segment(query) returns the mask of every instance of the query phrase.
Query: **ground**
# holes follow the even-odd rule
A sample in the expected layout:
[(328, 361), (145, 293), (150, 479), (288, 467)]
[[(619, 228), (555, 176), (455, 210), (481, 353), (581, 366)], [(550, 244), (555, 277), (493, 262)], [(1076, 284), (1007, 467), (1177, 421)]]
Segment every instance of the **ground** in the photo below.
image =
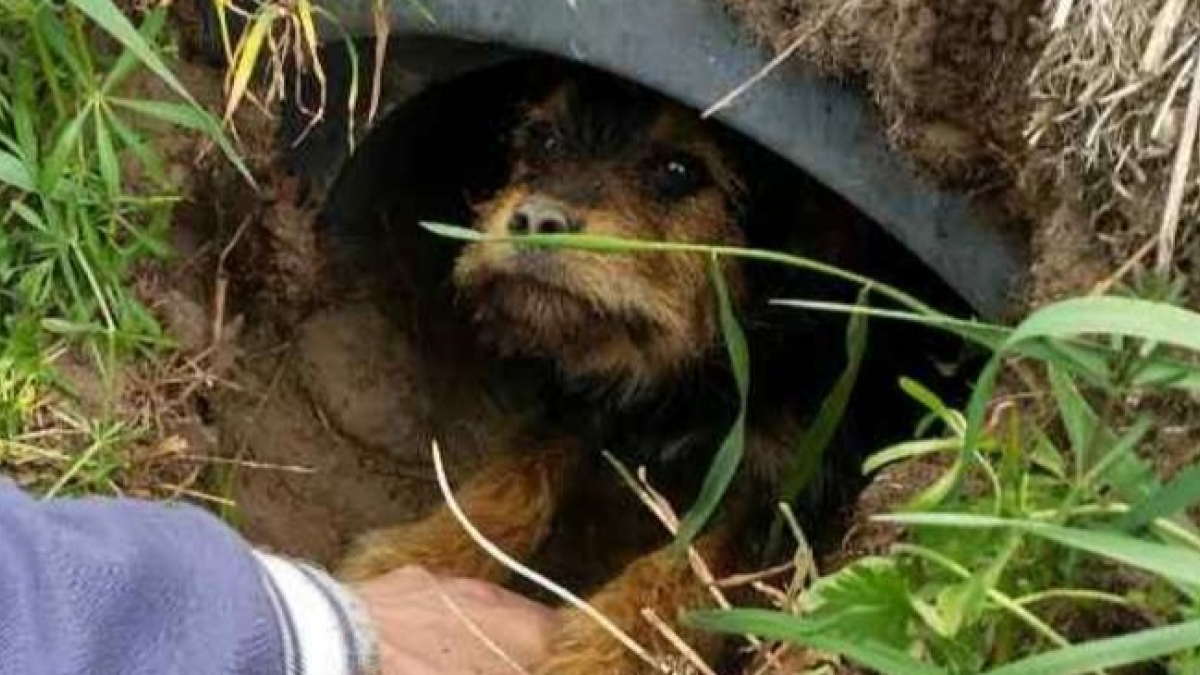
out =
[[(773, 50), (795, 49), (797, 57), (837, 77), (855, 80), (872, 92), (889, 135), (921, 172), (941, 183), (997, 201), (1028, 229), (1034, 268), (1024, 296), (1029, 308), (1114, 285), (1115, 272), (1134, 260), (1149, 261), (1143, 245), (1160, 230), (1173, 150), (1141, 139), (1162, 134), (1159, 115), (1183, 115), (1178, 87), (1162, 95), (1176, 71), (1138, 74), (1136, 66), (1155, 23), (1156, 3), (1058, 3), (1074, 7), (1065, 28), (1051, 28), (1045, 3), (1037, 0), (816, 0), (725, 0), (726, 7)], [(1189, 224), (1197, 223), (1195, 181), (1183, 200), (1183, 228), (1174, 267), (1192, 291), (1200, 287)], [(1198, 18), (1188, 9), (1173, 34), (1172, 49), (1185, 55)]]
[(862, 80), (874, 95), (893, 139), (926, 171), (955, 186), (993, 189), (1015, 170), (1024, 146), (1022, 133), (1028, 111), (1027, 97), (1019, 95), (1037, 50), (1032, 22), (1043, 4), (1035, 0), (923, 0), (900, 2), (873, 0), (798, 2), (794, 0), (725, 0), (731, 12), (772, 48), (780, 51), (796, 43), (800, 58), (835, 76)]
[[(371, 528), (408, 521), (421, 513), (437, 496), (428, 454), (436, 422), (429, 409), (436, 403), (441, 411), (438, 425), (452, 471), (467, 470), (483, 442), (469, 425), (445, 424), (448, 418), (486, 420), (486, 412), (472, 411), (469, 397), (446, 393), (455, 383), (430, 384), (423, 369), (421, 350), (407, 333), (370, 301), (338, 294), (325, 276), (312, 213), (290, 204), (285, 190), (268, 198), (228, 184), (237, 178), (225, 177), (215, 182), (245, 201), (247, 218), (235, 227), (194, 228), (188, 223), (218, 216), (209, 207), (220, 202), (198, 191), (183, 210), (177, 237), (198, 253), (153, 289), (148, 304), (157, 308), (168, 331), (197, 355), (207, 355), (209, 385), (195, 391), (190, 424), (204, 431), (191, 434), (193, 453), (224, 458), (230, 470), (213, 474), (211, 488), (237, 505), (225, 512), (250, 540), (262, 547), (328, 564), (334, 562), (351, 537)], [(208, 348), (217, 304), (222, 306), (223, 337), (216, 351)], [(213, 295), (220, 287), (223, 301)]]
[(215, 408), (223, 454), (257, 464), (297, 467), (238, 471), (231, 494), (238, 505), (237, 523), (250, 539), (273, 550), (329, 564), (335, 560), (351, 535), (366, 530), (409, 520), (434, 498), (435, 486), (424, 457), (431, 434), (424, 412), (412, 355), (381, 315), (363, 306), (320, 312), (300, 324), (290, 342), (267, 347), (259, 356), (246, 355), (237, 382), (240, 389), (221, 395)]
[[(278, 167), (274, 121), (248, 105), (235, 118), (241, 145), (262, 184), (255, 192), (209, 148), (186, 136), (170, 135), (161, 144), (186, 188), (173, 233), (178, 254), (172, 261), (137, 271), (138, 293), (180, 347), (160, 363), (134, 363), (113, 378), (100, 378), (81, 360), (64, 360), (65, 371), (87, 406), (109, 408), (112, 401), (164, 411), (149, 452), (187, 459), (149, 477), (181, 487), (173, 491), (211, 504), (259, 547), (330, 564), (357, 533), (414, 519), (439, 500), (428, 457), (431, 439), (441, 440), (453, 478), (466, 475), (489, 446), (488, 432), (502, 415), (480, 392), (485, 366), (437, 316), (428, 328), (400, 320), (372, 295), (344, 282), (327, 258), (312, 197)], [(1108, 286), (1129, 251), (1129, 237), (1116, 243), (1098, 236), (1084, 200), (1045, 186), (1045, 175), (1031, 170), (1024, 128), (1032, 107), (1023, 93), (1040, 39), (1036, 18), (1044, 4), (1033, 0), (797, 2), (793, 0), (727, 0), (733, 12), (774, 49), (783, 49), (801, 39), (800, 55), (835, 75), (859, 80), (872, 91), (893, 139), (930, 178), (1000, 203), (1023, 223), (1034, 253), (1026, 299), (1030, 306)], [(870, 515), (893, 510), (946, 471), (944, 463), (917, 461), (883, 471), (845, 514), (846, 536), (819, 561), (823, 573), (888, 550), (903, 532), (870, 522)], [(1156, 468), (1169, 477), (1194, 461), (1197, 433), (1193, 403), (1173, 400), (1135, 402), (1168, 420), (1154, 434)], [(220, 108), (222, 71), (191, 60), (179, 65), (187, 86), (211, 107)], [(411, 289), (395, 289), (394, 306), (417, 303)], [(1083, 637), (1112, 632), (1110, 627), (1073, 630)]]

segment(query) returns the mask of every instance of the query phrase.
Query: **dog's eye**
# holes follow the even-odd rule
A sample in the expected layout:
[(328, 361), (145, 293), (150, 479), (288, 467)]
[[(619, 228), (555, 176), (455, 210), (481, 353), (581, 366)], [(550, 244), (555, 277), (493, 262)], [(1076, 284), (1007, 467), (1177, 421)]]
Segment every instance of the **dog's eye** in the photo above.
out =
[(665, 170), (673, 179), (683, 181), (692, 179), (692, 169), (685, 163), (677, 159), (671, 159), (665, 165)]
[(562, 152), (563, 142), (556, 128), (551, 124), (544, 122), (536, 122), (524, 128), (521, 133), (519, 140), (520, 145), (526, 152), (538, 157), (547, 158), (556, 156)]
[(651, 181), (657, 191), (667, 198), (676, 199), (692, 195), (704, 185), (708, 177), (702, 162), (694, 156), (682, 153), (673, 153), (657, 158), (652, 164), (652, 172)]

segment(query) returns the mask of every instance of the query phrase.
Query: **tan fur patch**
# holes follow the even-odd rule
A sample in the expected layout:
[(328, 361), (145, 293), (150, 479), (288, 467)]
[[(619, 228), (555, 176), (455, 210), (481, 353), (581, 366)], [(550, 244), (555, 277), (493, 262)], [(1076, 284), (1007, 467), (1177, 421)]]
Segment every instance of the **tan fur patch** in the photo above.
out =
[[(510, 554), (523, 559), (534, 553), (547, 534), (563, 482), (563, 474), (569, 470), (571, 453), (567, 448), (550, 445), (531, 451), (500, 455), (456, 492), (456, 497), (471, 520), (488, 538)], [(449, 510), (443, 507), (417, 523), (371, 532), (356, 541), (337, 569), (338, 578), (348, 581), (362, 581), (411, 564), (427, 568), (440, 574), (502, 582), (509, 571), (471, 540)]]

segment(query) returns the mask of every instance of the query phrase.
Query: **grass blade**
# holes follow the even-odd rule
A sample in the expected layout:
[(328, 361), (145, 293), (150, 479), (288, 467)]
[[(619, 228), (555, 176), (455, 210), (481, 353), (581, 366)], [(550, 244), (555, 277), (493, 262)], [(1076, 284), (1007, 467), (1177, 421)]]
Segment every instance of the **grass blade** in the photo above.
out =
[(115, 105), (160, 121), (191, 130), (209, 133), (216, 127), (216, 122), (213, 117), (202, 111), (189, 106), (161, 101), (118, 98), (112, 98), (111, 103)]
[(1048, 367), (1051, 390), (1061, 419), (1075, 453), (1075, 459), (1081, 473), (1091, 464), (1090, 452), (1095, 444), (1103, 440), (1111, 440), (1112, 434), (1091, 408), (1074, 382), (1063, 370), (1051, 362)]
[(837, 653), (885, 675), (948, 675), (940, 668), (919, 662), (905, 652), (863, 636), (846, 637), (829, 630), (824, 622), (810, 621), (800, 617), (767, 610), (733, 610), (722, 611), (695, 612), (685, 617), (685, 623), (697, 629), (732, 634), (750, 634), (771, 639), (791, 642), (822, 651)]
[(83, 107), (59, 134), (55, 141), (49, 157), (44, 164), (40, 181), (40, 191), (44, 194), (53, 194), (63, 176), (70, 155), (77, 150), (79, 141), (84, 125), (92, 110), (92, 107)]
[(905, 442), (891, 446), (873, 454), (864, 463), (862, 469), (864, 475), (869, 475), (891, 464), (933, 454), (948, 452), (958, 452), (962, 441), (957, 438), (937, 438), (935, 439), (924, 439)]
[(1115, 668), (1155, 659), (1200, 646), (1200, 621), (1193, 621), (1165, 627), (1152, 629), (1128, 635), (1089, 642), (1063, 648), (987, 671), (984, 675), (1072, 675), (1095, 672), (1107, 668)]
[(525, 235), (518, 237), (498, 237), (484, 234), (472, 229), (441, 223), (422, 222), (421, 226), (428, 231), (443, 237), (464, 241), (481, 242), (485, 241), (496, 242), (512, 241), (519, 238), (523, 245), (569, 248), (604, 253), (657, 252), (699, 253), (759, 261), (783, 265), (838, 279), (859, 287), (871, 286), (878, 295), (885, 297), (914, 313), (954, 321), (955, 320), (923, 303), (914, 297), (894, 287), (864, 276), (812, 259), (772, 250), (661, 241), (650, 241), (599, 235), (560, 234), (540, 235)]
[(255, 18), (249, 30), (240, 42), (231, 71), (232, 77), (224, 115), (225, 122), (231, 120), (247, 91), (251, 79), (258, 65), (258, 58), (268, 33), (280, 10), (273, 5), (267, 5)]
[(110, 197), (115, 198), (121, 193), (121, 170), (117, 157), (117, 153), (113, 143), (112, 136), (109, 132), (108, 121), (103, 107), (97, 106), (93, 127), (96, 148), (97, 168)]
[(1193, 466), (1182, 472), (1167, 484), (1159, 489), (1118, 520), (1116, 527), (1125, 530), (1135, 530), (1144, 527), (1156, 519), (1170, 517), (1188, 508), (1200, 500), (1200, 465)]
[[(866, 350), (868, 338), (867, 315), (855, 313), (850, 316), (846, 333), (846, 366), (827, 396), (823, 399), (817, 415), (809, 429), (805, 432), (792, 462), (782, 483), (781, 500), (792, 503), (808, 484), (819, 467), (827, 449), (840, 426), (856, 384)], [(857, 306), (866, 306), (871, 287), (863, 287), (858, 297)]]
[[(1134, 452), (1152, 426), (1150, 419), (1143, 417), (1135, 422), (1121, 437), (1112, 442), (1112, 448), (1092, 466), (1082, 480), (1077, 483), (1073, 491), (1093, 490), (1100, 486), (1108, 488), (1121, 500), (1132, 503), (1136, 503), (1148, 497), (1159, 485), (1153, 469)], [(1066, 503), (1071, 506), (1075, 500), (1068, 499)]]
[(951, 471), (946, 474), (932, 486), (918, 495), (908, 506), (906, 510), (917, 511), (931, 510), (942, 502), (951, 494), (958, 490), (969, 467), (974, 463), (977, 452), (985, 431), (983, 427), (987, 411), (1004, 365), (1003, 352), (998, 350), (983, 368), (973, 387), (966, 411), (966, 424), (962, 440), (959, 457)]
[[(129, 77), (140, 62), (139, 58), (132, 50), (124, 50), (105, 76), (101, 85), (101, 91), (106, 94), (111, 92)], [(149, 45), (156, 39), (165, 24), (167, 12), (164, 7), (150, 11), (138, 32)]]
[(24, 163), (16, 155), (0, 150), (0, 183), (4, 183), (24, 192), (33, 192), (37, 189), (35, 182)]
[(712, 255), (710, 263), (710, 273), (716, 293), (721, 326), (739, 396), (739, 409), (737, 418), (731, 430), (724, 440), (710, 467), (695, 503), (682, 520), (676, 538), (676, 545), (685, 549), (699, 533), (715, 513), (737, 473), (744, 455), (746, 414), (750, 382), (750, 359), (746, 337), (737, 319), (718, 256)]
[(965, 432), (966, 420), (958, 411), (953, 410), (944, 402), (940, 396), (921, 383), (905, 376), (900, 381), (901, 390), (924, 407), (937, 419), (941, 421), (948, 431), (959, 437)]
[(225, 156), (251, 185), (255, 184), (249, 168), (222, 130), (217, 119), (206, 111), (186, 105), (161, 101), (114, 98), (109, 101), (114, 105), (160, 121), (205, 134), (215, 142)]
[[(203, 108), (192, 96), (157, 53), (146, 37), (159, 29), (153, 20), (147, 21), (146, 36), (137, 29), (111, 0), (69, 0), (69, 2), (107, 32), (149, 70), (159, 78), (193, 109), (197, 116), (206, 115)], [(214, 123), (200, 129), (218, 144), (226, 156), (251, 185), (256, 186), (253, 177), (228, 140), (220, 126)], [(119, 76), (109, 86), (120, 80)]]
[(1053, 541), (1067, 547), (1099, 555), (1189, 586), (1200, 586), (1200, 553), (1185, 549), (1163, 545), (1118, 533), (1065, 527), (1035, 521), (1017, 520), (965, 514), (920, 513), (878, 516), (877, 520), (901, 525), (971, 529), (997, 529), (1010, 528)]
[(431, 25), (436, 25), (437, 23), (436, 19), (432, 12), (422, 0), (408, 0), (409, 6), (413, 8), (422, 18), (424, 20)]
[(109, 114), (107, 118), (112, 127), (112, 132), (121, 143), (126, 151), (131, 153), (147, 174), (159, 186), (167, 185), (169, 180), (163, 162), (153, 150), (152, 146), (139, 136), (115, 114)]
[[(1005, 341), (1013, 335), (1013, 329), (973, 320), (959, 319), (934, 312), (906, 311), (854, 306), (845, 303), (784, 299), (774, 299), (772, 304), (806, 310), (848, 314), (862, 313), (872, 317), (909, 322), (942, 330), (994, 351), (1004, 349), (1020, 355), (1069, 367), (1073, 374), (1081, 375), (1094, 385), (1103, 386), (1111, 380), (1112, 375), (1108, 360), (1116, 354), (1113, 350), (1102, 345), (1068, 342), (1064, 340), (1026, 339), (1019, 342)], [(1188, 391), (1200, 391), (1200, 373), (1192, 364), (1156, 354), (1148, 357), (1143, 367), (1135, 376), (1135, 384), (1146, 387), (1151, 386), (1167, 387)]]
[(178, 95), (193, 106), (199, 108), (198, 104), (157, 53), (154, 48), (111, 0), (69, 0), (70, 4), (75, 7), (107, 32), (146, 67), (164, 82)]
[(913, 311), (900, 311), (834, 302), (791, 299), (771, 299), (773, 305), (813, 311), (854, 315), (864, 315), (872, 317), (908, 322), (936, 328), (955, 334), (966, 340), (990, 349), (997, 349), (1012, 331), (1007, 328), (972, 320), (960, 319), (936, 313), (931, 314)]
[(1121, 297), (1090, 297), (1064, 301), (1037, 311), (1019, 325), (1008, 340), (1010, 345), (1041, 337), (1066, 337), (1090, 334), (1117, 335), (1138, 338), (1152, 342), (1172, 345), (1200, 353), (1200, 315), (1168, 304)]

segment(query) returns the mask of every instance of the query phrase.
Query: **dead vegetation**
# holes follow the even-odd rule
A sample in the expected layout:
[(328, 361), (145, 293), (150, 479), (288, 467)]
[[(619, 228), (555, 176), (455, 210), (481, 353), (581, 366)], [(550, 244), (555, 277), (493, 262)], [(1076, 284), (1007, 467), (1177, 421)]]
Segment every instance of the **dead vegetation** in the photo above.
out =
[(835, 76), (863, 80), (880, 108), (890, 136), (924, 168), (944, 182), (958, 186), (988, 186), (1011, 174), (1022, 155), (1021, 133), (1029, 99), (1019, 94), (1037, 47), (1036, 19), (1040, 3), (1035, 0), (922, 0), (899, 2), (888, 0), (726, 0), (730, 9), (775, 50), (794, 49), (800, 58)]
[(1072, 294), (1111, 289), (1142, 267), (1163, 274), (1171, 268), (1197, 288), (1197, 249), (1193, 232), (1200, 213), (1200, 178), (1195, 169), (1196, 121), (1200, 111), (1200, 4), (1190, 0), (1058, 0), (1047, 3), (1029, 0), (941, 1), (827, 0), (727, 0), (730, 10), (776, 50), (790, 50), (832, 75), (862, 79), (873, 94), (893, 139), (923, 171), (946, 184), (990, 190), (1032, 227), (1035, 274), (1029, 297), (1033, 306)]
[(1159, 2), (1060, 1), (1054, 4), (1047, 46), (1030, 75), (1030, 95), (1035, 107), (1025, 133), (1032, 151), (1030, 168), (1034, 173), (1077, 190), (1091, 229), (1119, 260), (1154, 252), (1153, 264), (1158, 272), (1166, 275), (1177, 261), (1186, 264), (1194, 254), (1193, 230), (1200, 214), (1200, 177), (1194, 169), (1197, 123), (1200, 107), (1200, 3), (1178, 0)]

